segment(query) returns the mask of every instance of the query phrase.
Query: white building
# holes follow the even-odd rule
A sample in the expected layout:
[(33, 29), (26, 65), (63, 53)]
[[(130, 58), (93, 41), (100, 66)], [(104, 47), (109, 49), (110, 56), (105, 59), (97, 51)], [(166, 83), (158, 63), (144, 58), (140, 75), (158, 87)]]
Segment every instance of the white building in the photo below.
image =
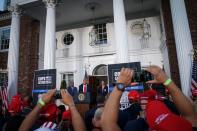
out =
[[(74, 79), (75, 85), (77, 86), (81, 83), (84, 76), (85, 69), (87, 69), (89, 75), (100, 75), (95, 73), (95, 71), (99, 65), (104, 65), (116, 63), (134, 62), (139, 61), (142, 65), (144, 67), (155, 64), (164, 67), (169, 76), (173, 74), (173, 72), (179, 68), (182, 91), (189, 97), (190, 85), (190, 76), (191, 62), (189, 54), (193, 48), (185, 4), (184, 0), (169, 0), (170, 4), (166, 7), (165, 4), (166, 0), (144, 0), (142, 4), (139, 0), (11, 0), (11, 6), (12, 16), (8, 62), (9, 91), (11, 96), (17, 93), (19, 51), (19, 41), (20, 23), (20, 18), (21, 14), (27, 15), (39, 20), (40, 24), (39, 41), (39, 60), (38, 69), (57, 69), (57, 88), (58, 88), (62, 79)], [(168, 52), (173, 49), (165, 43), (169, 41), (166, 30), (168, 29), (168, 20), (164, 18), (166, 10), (161, 8), (171, 8), (172, 21), (173, 21), (174, 36), (175, 40), (178, 63), (178, 67), (172, 70), (173, 60), (169, 65)], [(95, 47), (90, 45), (90, 34), (94, 25), (98, 27), (99, 24), (102, 24), (100, 33), (98, 42)], [(143, 22), (145, 17), (148, 23), (147, 25), (151, 28), (145, 31), (146, 33), (152, 31), (148, 35), (148, 40), (144, 43), (139, 40), (142, 38), (142, 32), (136, 29), (143, 26), (138, 23)], [(136, 24), (135, 29), (132, 28), (134, 24)], [(106, 27), (106, 32), (104, 31)]]
[[(103, 33), (107, 33), (107, 39), (105, 42), (95, 45), (90, 45), (89, 33), (90, 33), (93, 26), (92, 26), (60, 31), (56, 32), (57, 43), (56, 58), (57, 80), (57, 87), (60, 87), (61, 80), (64, 74), (69, 75), (69, 78), (73, 76), (76, 87), (83, 81), (84, 73), (86, 68), (88, 75), (105, 75), (103, 74), (95, 74), (95, 70), (105, 65), (119, 63), (117, 59), (116, 48), (116, 43), (114, 29), (114, 23), (103, 23), (98, 25), (102, 27), (107, 29), (102, 29)], [(131, 28), (133, 24), (143, 21), (143, 19), (138, 19), (130, 20), (126, 21), (126, 26), (128, 42), (128, 50), (129, 62), (141, 62), (142, 67), (146, 67), (152, 64), (162, 67), (163, 62), (162, 54), (160, 50), (161, 40), (161, 21), (159, 15), (154, 17), (150, 17), (146, 19), (150, 25), (151, 29), (151, 36), (147, 43), (143, 44), (140, 40), (141, 38), (141, 34), (136, 34), (132, 33), (132, 29)], [(71, 36), (73, 37), (73, 41), (68, 44), (65, 38)]]

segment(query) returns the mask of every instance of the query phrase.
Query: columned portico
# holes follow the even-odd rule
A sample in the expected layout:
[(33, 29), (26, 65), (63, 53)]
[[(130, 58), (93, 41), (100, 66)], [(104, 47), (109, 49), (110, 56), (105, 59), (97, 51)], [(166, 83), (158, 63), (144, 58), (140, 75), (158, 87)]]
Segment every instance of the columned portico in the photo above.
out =
[(185, 95), (189, 97), (190, 96), (189, 91), (190, 93), (190, 85), (191, 81), (190, 80), (191, 62), (191, 58), (190, 53), (191, 55), (191, 50), (193, 49), (191, 35), (189, 27), (187, 14), (185, 5), (184, 0), (170, 0), (172, 16), (174, 32), (175, 37), (177, 54), (179, 66), (181, 82), (182, 90)]
[(47, 10), (46, 22), (45, 37), (44, 54), (44, 69), (54, 69), (55, 67), (55, 58), (56, 42), (55, 34), (56, 30), (55, 25), (56, 25), (55, 18), (55, 12), (56, 0), (43, 0), (44, 4), (45, 3)]
[(10, 6), (9, 10), (12, 12), (11, 30), (10, 35), (9, 51), (8, 56), (8, 90), (9, 98), (11, 98), (14, 94), (15, 96), (17, 92), (18, 80), (18, 72), (19, 54), (19, 47), (20, 29), (20, 14), (21, 12), (18, 6), (19, 5)]
[(117, 62), (120, 63), (124, 63), (129, 61), (128, 48), (128, 43), (126, 23), (125, 13), (124, 6), (124, 1), (122, 0), (113, 0), (113, 7), (114, 23), (115, 32), (116, 48)]

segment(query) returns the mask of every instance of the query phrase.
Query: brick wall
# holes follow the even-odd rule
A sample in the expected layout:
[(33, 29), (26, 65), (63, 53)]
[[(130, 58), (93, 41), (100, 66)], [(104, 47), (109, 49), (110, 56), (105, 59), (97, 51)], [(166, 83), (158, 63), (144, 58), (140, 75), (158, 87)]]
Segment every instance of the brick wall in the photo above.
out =
[[(34, 70), (37, 70), (38, 68), (38, 58), (39, 38), (39, 21), (27, 16), (22, 16), (21, 19), (20, 36), (19, 55), (19, 66), (18, 91), (20, 92), (22, 91), (26, 93), (30, 93), (32, 88), (33, 88), (33, 80)], [(8, 53), (9, 52), (0, 52), (0, 69), (7, 69)], [(11, 23), (11, 19), (7, 20), (0, 21), (0, 27), (9, 26)]]
[[(8, 56), (8, 52), (7, 51), (5, 52), (0, 52), (0, 69), (2, 69), (6, 70), (7, 68), (7, 62)], [(11, 20), (10, 19), (6, 20), (0, 21), (0, 27), (9, 26), (11, 24)]]
[(168, 50), (169, 60), (170, 66), (171, 76), (173, 80), (178, 86), (179, 87), (181, 87), (180, 80), (179, 70), (177, 57), (175, 41), (173, 29), (172, 19), (170, 5), (170, 1), (168, 0), (162, 0), (162, 9), (164, 21), (164, 25), (166, 34), (166, 43)]
[(193, 46), (196, 50), (197, 48), (197, 0), (185, 0), (186, 7), (189, 23), (190, 28), (192, 39)]
[(38, 68), (38, 56), (39, 38), (39, 21), (35, 20), (30, 17), (26, 16), (22, 16), (21, 18), (20, 39), (19, 58), (19, 75), (18, 90), (19, 92), (23, 92), (30, 93), (32, 88), (33, 88), (33, 82), (34, 70), (37, 70)]

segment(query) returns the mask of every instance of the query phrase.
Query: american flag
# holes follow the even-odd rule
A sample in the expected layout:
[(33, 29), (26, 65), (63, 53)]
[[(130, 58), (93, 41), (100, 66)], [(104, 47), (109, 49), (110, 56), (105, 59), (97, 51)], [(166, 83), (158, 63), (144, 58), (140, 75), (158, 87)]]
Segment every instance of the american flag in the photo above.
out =
[(2, 106), (4, 113), (8, 108), (8, 91), (7, 90), (8, 82), (9, 81), (5, 80), (3, 86), (0, 87), (0, 94), (2, 101)]
[(40, 127), (43, 128), (48, 128), (54, 130), (57, 128), (57, 124), (56, 124), (52, 122), (46, 122)]
[(192, 93), (193, 97), (197, 97), (197, 50), (194, 50), (193, 64), (192, 69), (192, 74), (191, 85), (192, 87), (191, 86), (192, 90)]
[(85, 72), (84, 79), (87, 80), (88, 80), (88, 75), (86, 69)]

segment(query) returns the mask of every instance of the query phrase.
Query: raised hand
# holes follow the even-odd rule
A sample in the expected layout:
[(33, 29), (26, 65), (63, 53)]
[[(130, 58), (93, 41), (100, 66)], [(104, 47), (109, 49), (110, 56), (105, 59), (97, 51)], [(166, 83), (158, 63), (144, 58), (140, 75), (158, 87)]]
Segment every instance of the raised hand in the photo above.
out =
[(50, 90), (45, 94), (43, 94), (42, 99), (45, 103), (46, 104), (50, 103), (51, 99), (52, 100), (56, 90)]
[(120, 74), (118, 78), (117, 83), (123, 83), (125, 86), (130, 85), (131, 81), (131, 80), (133, 76), (134, 71), (128, 68), (122, 68), (120, 72)]
[(61, 90), (62, 100), (61, 101), (66, 105), (70, 106), (74, 104), (73, 97), (69, 94), (67, 90), (65, 91), (66, 90)]
[(154, 75), (154, 78), (156, 79), (146, 82), (147, 83), (151, 83), (149, 84), (158, 83), (164, 83), (168, 78), (168, 77), (160, 67), (156, 66), (151, 66), (145, 70), (149, 72), (153, 75)]

